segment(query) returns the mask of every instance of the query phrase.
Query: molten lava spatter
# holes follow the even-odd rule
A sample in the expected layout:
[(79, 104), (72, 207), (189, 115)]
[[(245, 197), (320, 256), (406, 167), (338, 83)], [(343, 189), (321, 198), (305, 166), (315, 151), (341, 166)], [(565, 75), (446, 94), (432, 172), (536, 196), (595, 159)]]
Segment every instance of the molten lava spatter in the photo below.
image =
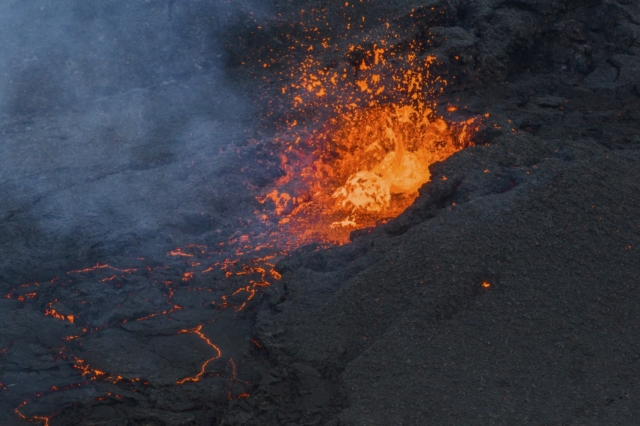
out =
[(432, 57), (420, 58), (414, 53), (403, 54), (382, 41), (373, 44), (369, 51), (352, 45), (349, 51), (357, 60), (355, 64), (328, 69), (312, 56), (302, 63), (299, 76), (283, 92), (291, 91), (293, 114), (304, 115), (313, 110), (317, 115), (303, 126), (294, 118), (280, 138), (283, 148), (281, 168), (287, 173), (275, 187), (258, 200), (261, 204), (271, 205), (285, 235), (290, 236), (292, 247), (309, 242), (346, 243), (352, 230), (371, 226), (397, 216), (414, 201), (421, 186), (430, 180), (429, 166), (472, 144), (471, 137), (476, 119), (471, 118), (461, 122), (447, 122), (436, 113), (436, 100), (448, 82), (431, 74), (430, 68), (436, 59)]

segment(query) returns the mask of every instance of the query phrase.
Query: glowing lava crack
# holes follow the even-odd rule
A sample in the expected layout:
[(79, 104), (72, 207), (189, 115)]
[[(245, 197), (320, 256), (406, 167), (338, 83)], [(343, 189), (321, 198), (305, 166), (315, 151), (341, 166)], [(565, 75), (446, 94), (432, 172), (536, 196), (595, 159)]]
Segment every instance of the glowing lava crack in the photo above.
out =
[(202, 377), (205, 373), (207, 366), (213, 361), (220, 358), (222, 354), (221, 350), (206, 337), (201, 331), (203, 325), (201, 325), (192, 330), (184, 330), (180, 331), (180, 334), (195, 334), (202, 339), (205, 343), (216, 351), (216, 355), (213, 357), (205, 361), (201, 368), (200, 372), (196, 376), (192, 377), (188, 377), (177, 381), (176, 384), (180, 385), (184, 384), (188, 382), (198, 382)]

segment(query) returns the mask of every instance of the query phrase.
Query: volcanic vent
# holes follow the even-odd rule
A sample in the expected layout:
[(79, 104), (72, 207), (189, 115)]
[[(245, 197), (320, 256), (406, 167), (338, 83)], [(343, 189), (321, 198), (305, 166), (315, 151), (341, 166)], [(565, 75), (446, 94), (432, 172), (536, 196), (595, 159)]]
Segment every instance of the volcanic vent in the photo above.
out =
[[(279, 259), (306, 244), (341, 245), (347, 243), (353, 231), (381, 224), (403, 212), (417, 198), (420, 187), (434, 178), (446, 180), (446, 176), (431, 177), (429, 167), (470, 145), (479, 119), (469, 116), (456, 120), (443, 117), (456, 107), (437, 105), (448, 82), (432, 72), (436, 58), (422, 54), (419, 45), (394, 45), (396, 35), (390, 30), (386, 36), (366, 38), (349, 47), (324, 37), (308, 43), (294, 42), (294, 53), (280, 62), (287, 64), (279, 74), (273, 69), (271, 77), (277, 82), (284, 118), (267, 115), (266, 120), (281, 121), (276, 133), (222, 148), (219, 162), (229, 162), (240, 171), (225, 170), (225, 182), (214, 181), (220, 176), (211, 172), (211, 186), (231, 186), (227, 197), (241, 201), (221, 214), (212, 230), (205, 213), (168, 228), (186, 229), (178, 247), (161, 245), (162, 255), (144, 253), (134, 256), (109, 253), (112, 258), (58, 271), (56, 275), (13, 284), (4, 296), (11, 309), (37, 313), (47, 337), (38, 337), (38, 353), (31, 365), (64, 371), (59, 375), (44, 373), (42, 381), (19, 381), (23, 370), (2, 376), (0, 391), (19, 390), (6, 403), (15, 418), (53, 426), (122, 407), (128, 418), (179, 423), (195, 420), (190, 411), (198, 412), (198, 420), (218, 417), (224, 404), (248, 399), (258, 381), (251, 372), (243, 372), (242, 356), (262, 351), (263, 343), (250, 337), (260, 292), (282, 278), (275, 265)], [(134, 164), (134, 170), (167, 166), (157, 174), (174, 173), (179, 183), (191, 165), (172, 166), (174, 155), (163, 151), (156, 164)], [(13, 333), (0, 354), (20, 359), (24, 336)], [(280, 177), (271, 180), (255, 155), (259, 149), (270, 151), (265, 156), (278, 158), (274, 166)], [(137, 96), (135, 91), (119, 97), (111, 107), (117, 109)], [(245, 174), (265, 174), (268, 184), (256, 185)], [(184, 136), (191, 141), (201, 128), (192, 124)], [(179, 91), (172, 83), (163, 82), (155, 90)], [(339, 52), (337, 62), (326, 58)], [(271, 61), (262, 67), (270, 71)]]
[[(261, 203), (270, 203), (284, 234), (294, 236), (297, 245), (311, 242), (346, 243), (352, 231), (373, 226), (401, 214), (417, 197), (419, 188), (431, 179), (429, 166), (472, 144), (471, 137), (479, 119), (471, 118), (461, 122), (447, 121), (437, 113), (438, 97), (447, 85), (446, 81), (431, 72), (435, 57), (418, 57), (415, 45), (400, 51), (384, 39), (365, 43), (368, 48), (351, 45), (348, 49), (349, 58), (358, 58), (329, 68), (315, 55), (313, 46), (309, 46), (310, 55), (296, 68), (290, 71), (291, 83), (281, 89), (293, 106), (285, 129), (277, 137), (284, 176), (277, 181), (272, 190), (259, 199)], [(328, 40), (320, 44), (325, 49), (331, 49)], [(449, 112), (457, 108), (450, 106)]]

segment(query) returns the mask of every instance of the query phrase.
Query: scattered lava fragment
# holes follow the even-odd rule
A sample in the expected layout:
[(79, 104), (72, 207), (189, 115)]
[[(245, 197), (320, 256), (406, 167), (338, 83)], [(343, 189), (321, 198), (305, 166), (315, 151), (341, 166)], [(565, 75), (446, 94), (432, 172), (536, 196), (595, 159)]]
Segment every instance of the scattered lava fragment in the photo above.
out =
[[(52, 316), (52, 317), (60, 320), (67, 321), (73, 324), (75, 319), (75, 316), (71, 314), (67, 315), (62, 314), (57, 311), (54, 309), (50, 308), (50, 309), (45, 310), (45, 316)], [(50, 305), (51, 307), (51, 302)]]
[(39, 292), (33, 290), (33, 287), (40, 288), (40, 283), (36, 282), (34, 283), (28, 283), (20, 285), (16, 287), (9, 293), (4, 298), (11, 299), (16, 299), (20, 301), (20, 302), (24, 302), (28, 300), (32, 300), (36, 298)]

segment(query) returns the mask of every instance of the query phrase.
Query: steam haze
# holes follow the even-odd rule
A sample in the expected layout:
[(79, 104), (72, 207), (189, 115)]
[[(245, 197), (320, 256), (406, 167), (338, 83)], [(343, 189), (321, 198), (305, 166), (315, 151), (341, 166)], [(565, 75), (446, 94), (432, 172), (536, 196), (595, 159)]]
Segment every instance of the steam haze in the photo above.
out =
[[(129, 2), (120, 0), (58, 1), (4, 1), (0, 7), (0, 219), (0, 244), (12, 244), (17, 257), (21, 251), (42, 247), (41, 258), (46, 259), (51, 248), (71, 249), (80, 260), (88, 257), (96, 261), (114, 249), (145, 238), (160, 238), (163, 244), (179, 243), (200, 234), (225, 228), (225, 214), (234, 209), (248, 208), (242, 199), (244, 191), (239, 177), (225, 174), (231, 163), (241, 161), (230, 147), (243, 143), (252, 132), (252, 110), (242, 90), (232, 89), (224, 77), (226, 55), (222, 41), (228, 25), (244, 20), (266, 19), (268, 10), (263, 2), (174, 0)], [(159, 237), (159, 229), (170, 230)]]

